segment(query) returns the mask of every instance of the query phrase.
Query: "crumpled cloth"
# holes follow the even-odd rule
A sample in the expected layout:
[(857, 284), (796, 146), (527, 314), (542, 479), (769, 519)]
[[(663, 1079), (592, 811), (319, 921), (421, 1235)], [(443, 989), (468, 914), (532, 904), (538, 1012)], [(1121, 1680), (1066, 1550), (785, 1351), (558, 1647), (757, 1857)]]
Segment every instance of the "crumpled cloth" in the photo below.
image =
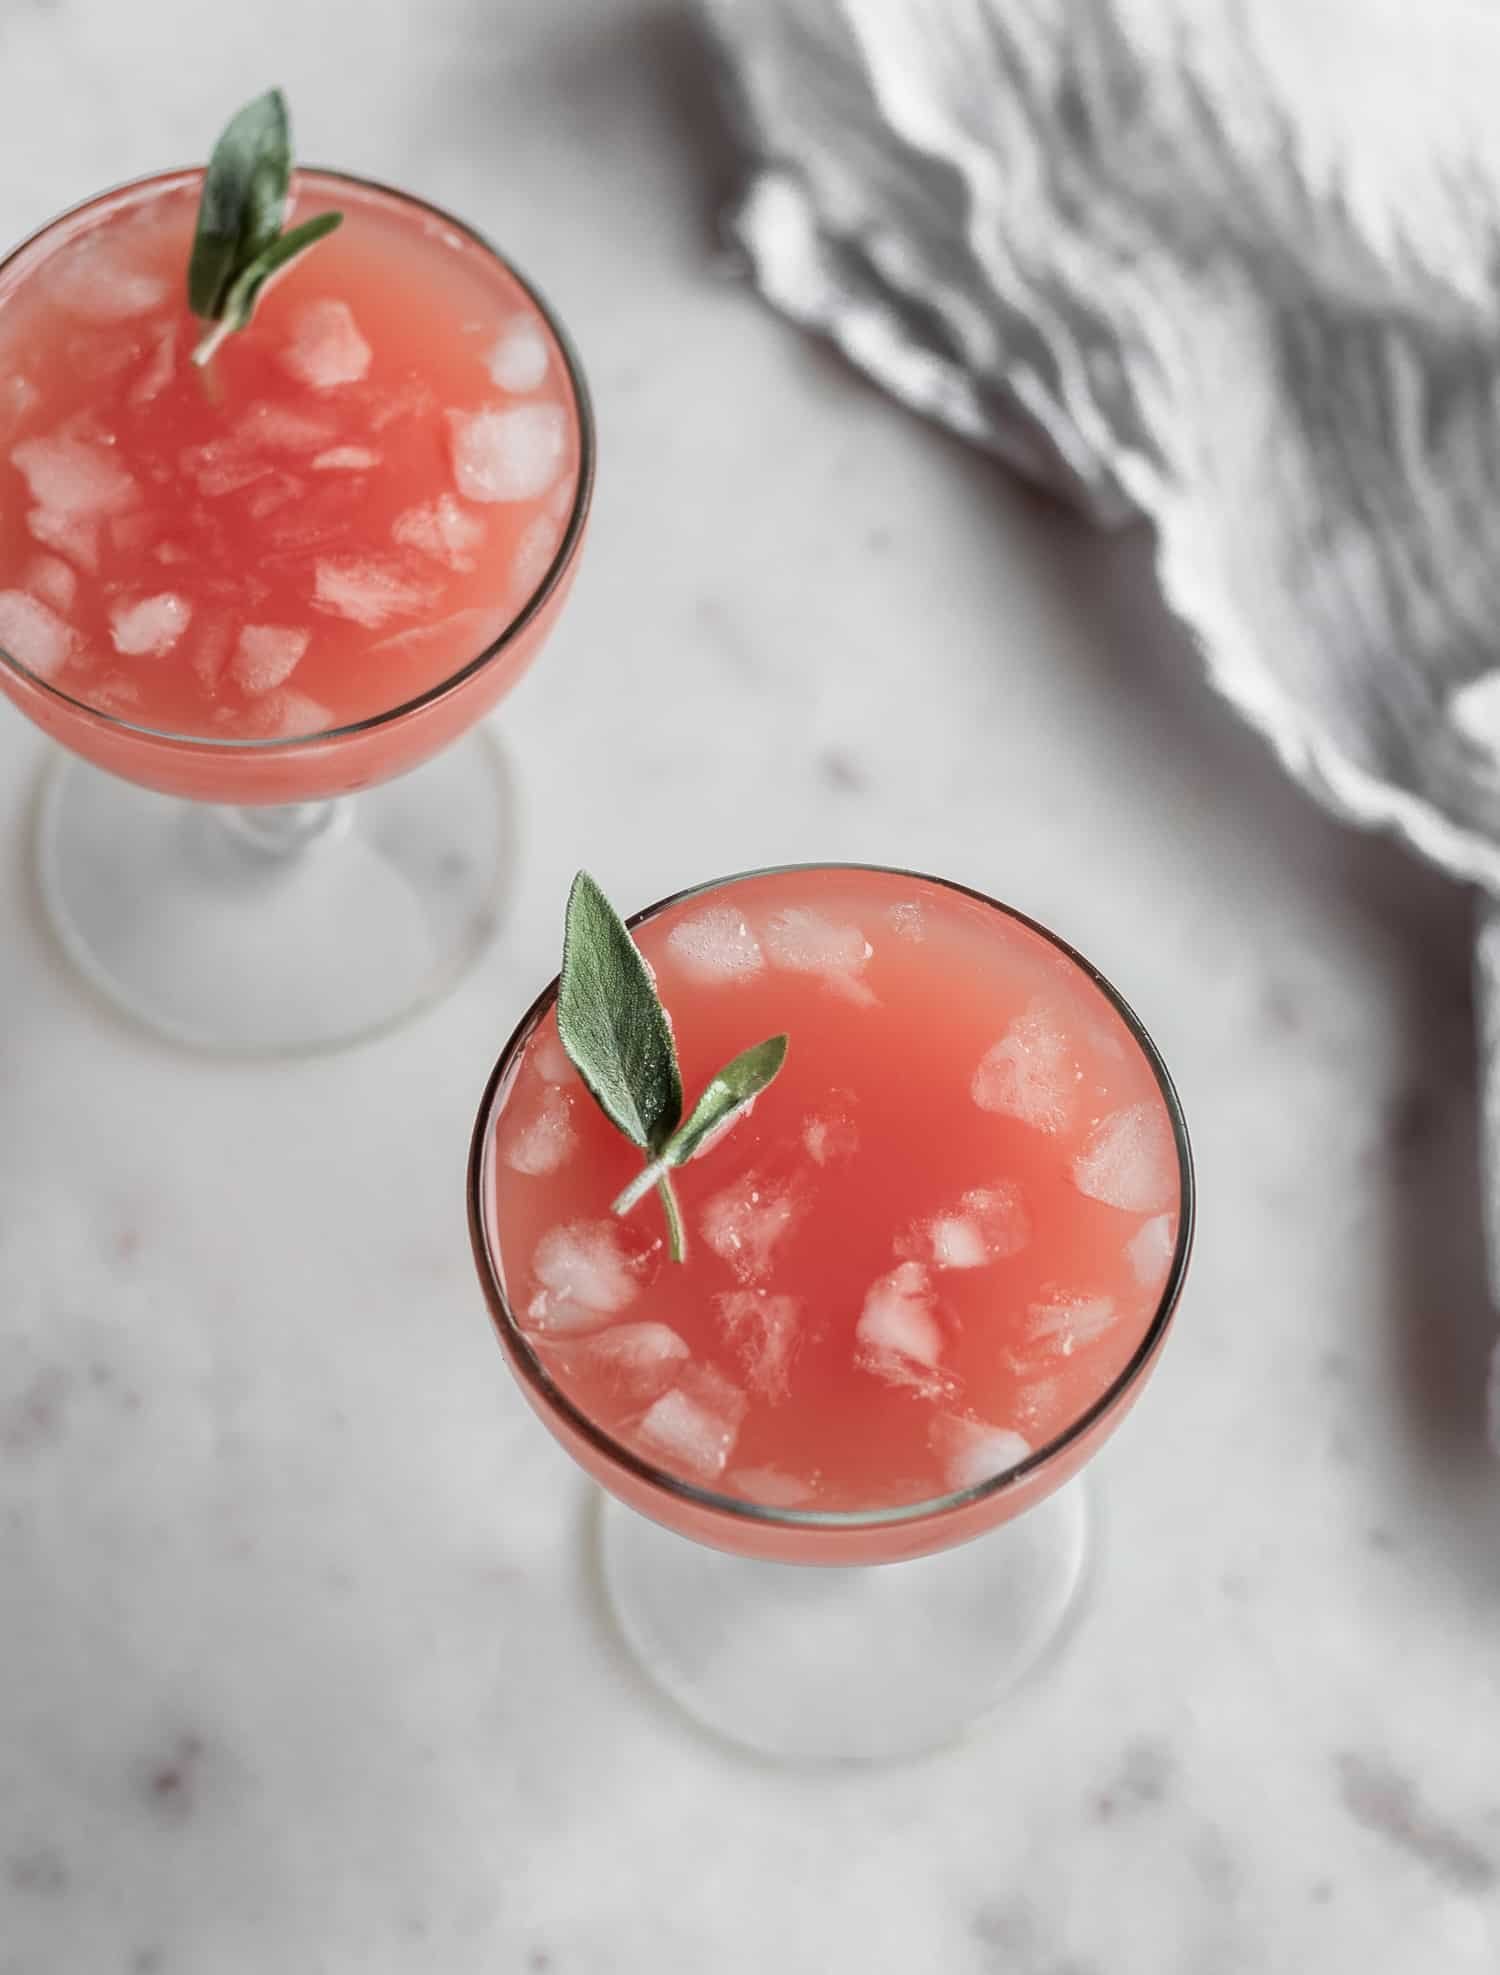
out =
[[(1477, 943), (1491, 1280), (1500, 1291), (1500, 812), (1500, 117), (1500, 13), (1455, 0), (1222, 0), (701, 0), (749, 169), (728, 223), (765, 295), (908, 403), (994, 451), (1106, 522), (1145, 514), (1155, 525), (1161, 588), (1197, 636), (1210, 678), (1310, 791), (1350, 821), (1391, 831), (1449, 873), (1484, 888)], [(1490, 1390), (1491, 1435), (1500, 1451), (1500, 1352)]]

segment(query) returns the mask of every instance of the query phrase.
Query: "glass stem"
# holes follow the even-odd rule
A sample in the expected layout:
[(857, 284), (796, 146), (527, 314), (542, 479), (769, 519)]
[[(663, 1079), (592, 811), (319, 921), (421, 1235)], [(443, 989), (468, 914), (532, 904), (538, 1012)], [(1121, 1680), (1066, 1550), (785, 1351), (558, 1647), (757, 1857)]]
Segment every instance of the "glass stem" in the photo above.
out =
[(259, 807), (226, 807), (216, 811), (221, 827), (236, 844), (272, 861), (296, 856), (329, 831), (337, 819), (343, 805), (336, 800)]

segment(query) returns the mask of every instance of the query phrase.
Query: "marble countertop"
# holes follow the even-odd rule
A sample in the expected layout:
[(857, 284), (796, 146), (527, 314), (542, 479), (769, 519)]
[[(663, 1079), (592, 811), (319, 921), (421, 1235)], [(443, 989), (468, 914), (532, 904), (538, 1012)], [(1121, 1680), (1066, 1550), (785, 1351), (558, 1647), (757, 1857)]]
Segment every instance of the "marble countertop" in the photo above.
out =
[[(549, 652), (498, 719), (524, 792), (523, 878), (505, 935), (456, 996), (391, 1040), (330, 1060), (252, 1071), (171, 1053), (104, 1012), (60, 962), (38, 917), (26, 864), (28, 809), (45, 750), (16, 715), (0, 721), (0, 1975), (612, 1975), (657, 1969), (719, 1975), (1277, 1975), (1301, 1969), (1454, 1975), (1500, 1964), (1500, 1487), (1482, 1452), (1478, 1390), (1488, 1332), (1476, 1217), (1465, 901), (1386, 845), (1350, 837), (1306, 804), (1211, 698), (1152, 596), (1144, 541), (1103, 539), (892, 407), (759, 307), (716, 257), (711, 214), (728, 165), (692, 32), (660, 6), (327, 0), (206, 13), (188, 0), (9, 0), (0, 12), (1, 236), (108, 182), (203, 151), (225, 109), (275, 76), (289, 88), (306, 153), (401, 182), (477, 220), (537, 273), (576, 333), (596, 386), (603, 449), (596, 523), (572, 605)], [(624, 903), (750, 863), (828, 855), (934, 868), (1010, 898), (1097, 955), (1144, 1013), (1179, 1077), (1201, 1161), (1201, 1240), (1185, 1309), (1157, 1380), (1095, 1469), (1104, 1538), (1090, 1612), (1063, 1658), (978, 1740), (927, 1762), (872, 1772), (788, 1773), (727, 1753), (657, 1701), (606, 1632), (585, 1562), (588, 1488), (526, 1412), (493, 1345), (467, 1257), (461, 1179), (473, 1105), (498, 1044), (553, 961), (566, 878), (585, 859)]]

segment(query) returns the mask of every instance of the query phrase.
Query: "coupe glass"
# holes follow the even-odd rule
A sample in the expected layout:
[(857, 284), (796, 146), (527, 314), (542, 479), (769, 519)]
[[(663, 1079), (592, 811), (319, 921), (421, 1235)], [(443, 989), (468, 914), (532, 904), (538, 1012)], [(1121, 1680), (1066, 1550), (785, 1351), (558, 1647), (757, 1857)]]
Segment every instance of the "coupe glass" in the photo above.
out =
[[(596, 444), (585, 376), (565, 331), (537, 290), (471, 227), (410, 195), (341, 173), (303, 169), (294, 180), (298, 202), (414, 229), (471, 261), (502, 307), (524, 296), (551, 339), (577, 437), (577, 480), (555, 555), (501, 630), (478, 650), (459, 644), (440, 683), (352, 723), (291, 738), (221, 738), (156, 730), (82, 701), (0, 649), (0, 690), (65, 751), (44, 776), (35, 829), (41, 899), (74, 964), (109, 1000), (154, 1030), (182, 1043), (233, 1054), (288, 1054), (329, 1049), (392, 1026), (443, 993), (487, 942), (502, 908), (514, 854), (513, 800), (503, 757), (479, 722), (522, 674), (556, 623), (576, 568), (591, 498)], [(59, 247), (86, 229), (197, 185), (200, 172), (176, 170), (115, 189), (57, 218), (0, 262), (0, 308)]]
[[(1058, 1650), (1077, 1608), (1090, 1546), (1081, 1470), (1127, 1413), (1158, 1360), (1183, 1286), (1192, 1242), (1195, 1190), (1186, 1124), (1166, 1066), (1139, 1021), (1106, 979), (1049, 930), (966, 887), (949, 888), (1044, 937), (1112, 1002), (1154, 1074), (1173, 1133), (1180, 1185), (1178, 1231), (1164, 1288), (1138, 1346), (1118, 1376), (1059, 1432), (1007, 1471), (970, 1488), (926, 1501), (863, 1512), (778, 1509), (716, 1492), (662, 1470), (589, 1418), (553, 1380), (511, 1303), (495, 1223), (497, 1126), (530, 1036), (556, 1002), (555, 980), (526, 1014), (494, 1067), (479, 1109), (468, 1169), (468, 1211), (474, 1258), (501, 1345), (530, 1407), (601, 1490), (601, 1558), (607, 1596), (622, 1634), (650, 1677), (690, 1715), (732, 1742), (789, 1762), (884, 1759), (913, 1755), (953, 1740), (995, 1708), (1029, 1672)], [(633, 928), (732, 879), (661, 900), (629, 921)], [(649, 1293), (631, 1317), (650, 1315)]]

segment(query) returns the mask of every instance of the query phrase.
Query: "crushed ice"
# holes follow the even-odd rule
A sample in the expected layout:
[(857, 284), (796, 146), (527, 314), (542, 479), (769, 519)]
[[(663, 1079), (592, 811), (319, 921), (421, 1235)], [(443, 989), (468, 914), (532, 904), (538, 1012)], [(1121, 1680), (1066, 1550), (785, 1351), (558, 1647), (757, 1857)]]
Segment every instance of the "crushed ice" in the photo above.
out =
[(469, 499), (485, 503), (525, 501), (540, 497), (550, 488), (561, 467), (566, 446), (567, 420), (561, 407), (552, 403), (448, 414), (452, 466), (458, 491)]
[(1109, 1297), (1058, 1296), (1046, 1302), (1032, 1304), (1028, 1309), (1029, 1335), (1034, 1342), (1064, 1356), (1100, 1337), (1109, 1329), (1115, 1318), (1115, 1305)]
[(373, 354), (346, 302), (324, 298), (304, 305), (292, 319), (292, 341), (280, 352), (281, 363), (291, 376), (317, 390), (328, 390), (363, 380), (370, 370)]
[(14, 661), (41, 678), (50, 678), (67, 662), (74, 645), (74, 634), (70, 626), (45, 603), (23, 591), (0, 591), (0, 646)]
[(484, 542), (486, 531), (484, 520), (465, 509), (453, 494), (445, 492), (433, 500), (407, 509), (397, 519), (392, 528), (393, 539), (400, 545), (412, 548), (456, 571), (468, 571), (476, 568), (476, 552)]
[(831, 988), (862, 1005), (872, 1005), (876, 998), (861, 977), (874, 951), (858, 925), (837, 922), (807, 908), (788, 907), (772, 916), (765, 930), (764, 946), (773, 967), (816, 976)]
[(928, 1271), (919, 1261), (905, 1261), (870, 1287), (855, 1327), (856, 1364), (891, 1383), (909, 1386), (926, 1395), (933, 1396), (952, 1386), (951, 1378), (940, 1369), (944, 1336)]
[(978, 1487), (1009, 1471), (1032, 1452), (1030, 1443), (1015, 1430), (954, 1416), (939, 1416), (930, 1423), (929, 1442), (940, 1462), (947, 1487), (956, 1492)]
[(527, 316), (516, 316), (503, 325), (488, 361), (489, 374), (500, 389), (513, 394), (530, 392), (539, 387), (545, 379), (549, 368), (549, 353), (547, 343), (539, 325)]
[(753, 1282), (767, 1275), (776, 1249), (802, 1216), (802, 1205), (785, 1182), (769, 1182), (752, 1170), (735, 1183), (711, 1197), (702, 1210), (700, 1226), (706, 1243), (744, 1282)]
[(701, 1481), (714, 1480), (723, 1473), (734, 1447), (748, 1403), (744, 1393), (712, 1368), (689, 1364), (674, 1387), (657, 1400), (642, 1417), (637, 1430), (640, 1443), (647, 1453)]
[(171, 651), (180, 640), (192, 618), (192, 606), (186, 599), (167, 591), (131, 602), (116, 604), (110, 611), (111, 640), (116, 650), (126, 656), (160, 657)]
[(310, 632), (302, 628), (272, 625), (248, 625), (241, 628), (231, 665), (232, 675), (245, 692), (256, 697), (285, 684), (300, 663), (310, 645)]
[(1066, 1127), (1076, 1104), (1080, 1073), (1066, 1037), (1043, 1003), (1036, 1001), (1011, 1023), (1004, 1036), (986, 1053), (974, 1075), (970, 1094), (981, 1109), (1015, 1118), (1050, 1134)]
[(801, 1328), (802, 1306), (798, 1298), (757, 1289), (746, 1289), (717, 1295), (714, 1299), (715, 1318), (721, 1334), (740, 1364), (749, 1387), (774, 1402), (787, 1398), (790, 1388), (790, 1369)]
[(572, 1101), (569, 1093), (556, 1084), (546, 1084), (539, 1107), (509, 1141), (505, 1153), (506, 1162), (516, 1171), (529, 1176), (543, 1176), (559, 1170), (577, 1145), (577, 1133), (572, 1120)]
[(1177, 1160), (1172, 1134), (1162, 1107), (1147, 1100), (1110, 1114), (1097, 1123), (1072, 1168), (1074, 1183), (1084, 1195), (1123, 1210), (1138, 1213), (1157, 1213), (1175, 1207), (1178, 1189)]
[(599, 1327), (602, 1322), (626, 1309), (641, 1291), (640, 1269), (623, 1244), (623, 1232), (614, 1220), (576, 1221), (550, 1230), (537, 1243), (532, 1270), (540, 1287), (528, 1308), (527, 1319), (539, 1330), (562, 1333)]
[(401, 563), (386, 557), (348, 555), (320, 558), (315, 565), (313, 607), (370, 628), (378, 628), (394, 616), (415, 614), (436, 601), (436, 588), (411, 574)]
[(683, 973), (694, 982), (709, 985), (745, 979), (761, 971), (764, 962), (760, 945), (741, 913), (730, 905), (713, 905), (676, 924), (668, 937), (666, 946)]

